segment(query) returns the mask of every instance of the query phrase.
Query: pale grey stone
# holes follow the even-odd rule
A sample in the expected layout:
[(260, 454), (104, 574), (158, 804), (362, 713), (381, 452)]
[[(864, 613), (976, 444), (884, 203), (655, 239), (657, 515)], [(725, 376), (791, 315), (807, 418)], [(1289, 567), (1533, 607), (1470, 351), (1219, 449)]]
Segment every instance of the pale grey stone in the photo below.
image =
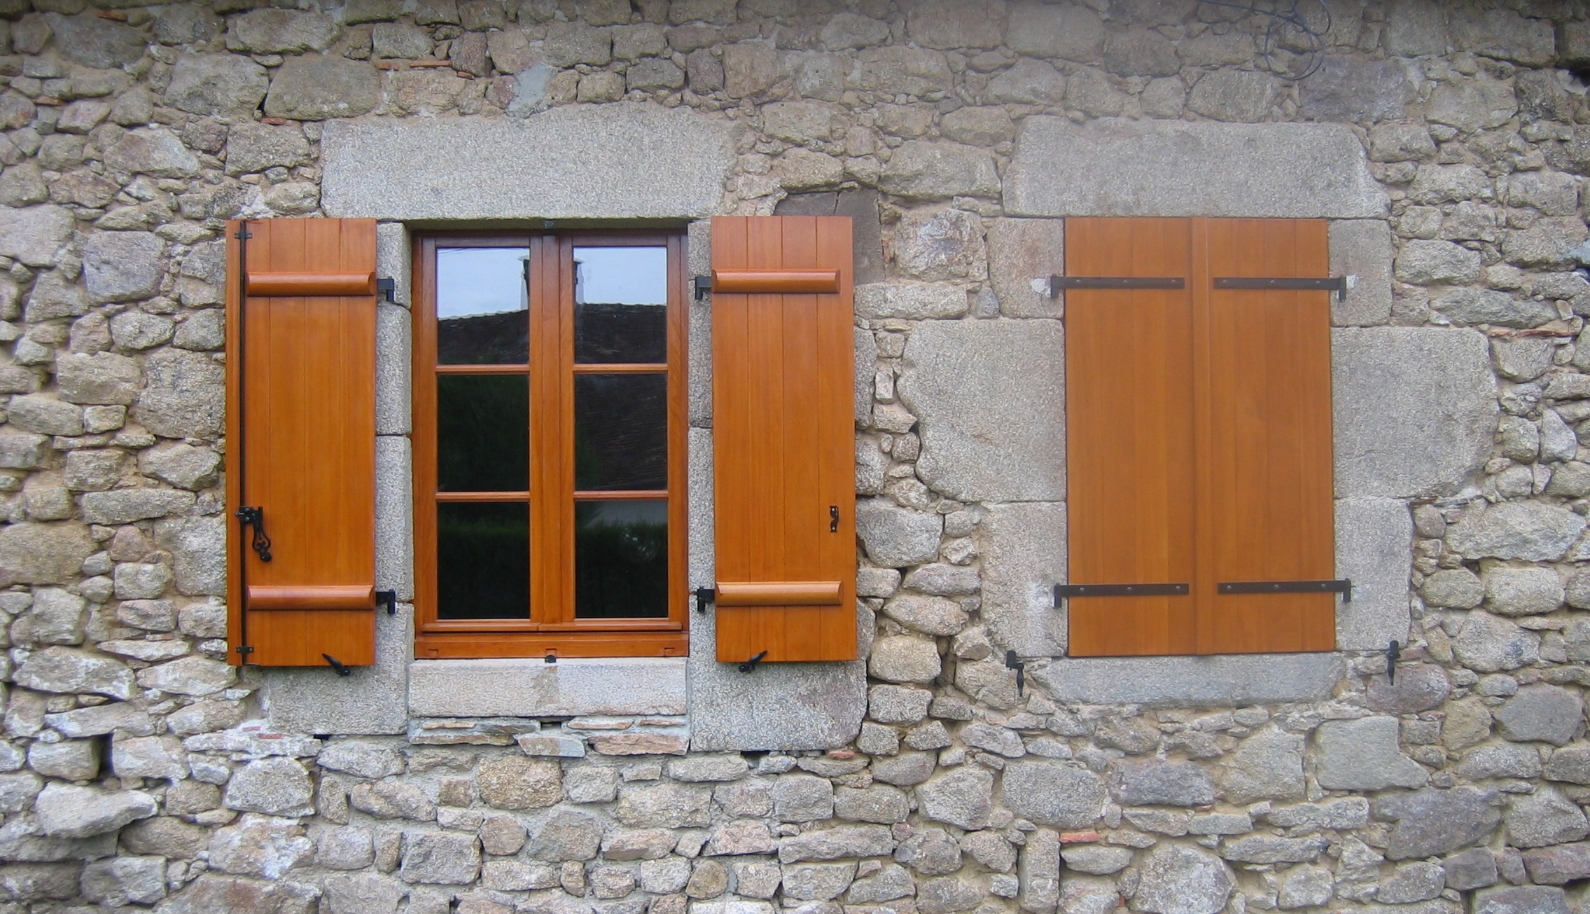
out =
[(1575, 692), (1557, 686), (1538, 684), (1523, 688), (1493, 714), (1505, 738), (1519, 742), (1540, 741), (1562, 746), (1571, 741), (1578, 730), (1584, 714), (1583, 703)]
[(1509, 327), (1533, 327), (1556, 320), (1557, 310), (1547, 302), (1518, 298), (1501, 291), (1474, 289), (1456, 289), (1433, 300), (1432, 306), (1450, 319), (1467, 324), (1490, 324)]
[[(85, 288), (80, 283), (67, 283), (59, 272), (52, 271), (39, 277), (28, 296), (24, 312), (25, 319), (30, 322), (58, 319), (84, 314), (91, 305)], [(14, 350), (14, 357), (20, 357), (20, 350)]]
[(1389, 320), (1392, 306), (1391, 277), (1392, 240), (1389, 225), (1384, 220), (1335, 220), (1330, 223), (1329, 236), (1332, 274), (1357, 277), (1347, 292), (1345, 301), (1332, 298), (1332, 324), (1338, 326), (1351, 326), (1385, 324)]
[(868, 660), (868, 672), (874, 677), (888, 682), (907, 683), (930, 683), (941, 672), (941, 663), (938, 651), (933, 641), (909, 636), (891, 636), (878, 639)]
[(168, 518), (155, 521), (155, 538), (160, 547), (172, 553), (174, 578), (178, 592), (188, 595), (224, 595), (226, 576), (224, 548), (226, 522), (224, 518), (213, 517)]
[(969, 829), (986, 828), (993, 806), (992, 800), (993, 776), (989, 771), (973, 767), (961, 767), (935, 776), (916, 788), (920, 811), (925, 818)]
[[(137, 311), (129, 311), (115, 316), (110, 323), (111, 337), (119, 348), (130, 350), (142, 350), (152, 348), (170, 340), (174, 331), (174, 321), (159, 316)], [(158, 274), (158, 264), (153, 264), (150, 268)], [(159, 286), (157, 278), (150, 293)]]
[(1018, 135), (1014, 157), (1006, 175), (1006, 211), (1012, 215), (1047, 216), (1237, 216), (1375, 218), (1385, 214), (1385, 194), (1369, 175), (1361, 142), (1342, 126), (1321, 124), (1229, 124), (1101, 119), (1078, 126), (1061, 117), (1028, 117)]
[(1241, 804), (1263, 799), (1276, 800), (1301, 799), (1304, 795), (1303, 756), (1303, 736), (1268, 726), (1244, 739), (1221, 766), (1221, 786), (1227, 801)]
[(1446, 790), (1426, 788), (1408, 793), (1387, 794), (1375, 800), (1374, 807), (1377, 818), (1397, 823), (1386, 849), (1386, 856), (1393, 860), (1418, 859), (1450, 852), (1480, 842), (1501, 820), (1501, 813), (1493, 807), (1496, 792), (1461, 786)]
[(806, 901), (827, 901), (838, 897), (848, 888), (855, 876), (856, 868), (854, 863), (805, 864), (785, 867), (782, 876), (782, 890), (785, 898)]
[(139, 452), (138, 465), (141, 472), (183, 489), (198, 490), (210, 487), (217, 482), (221, 459), (213, 450), (195, 447), (181, 442), (170, 442)]
[(1002, 804), (1016, 815), (1041, 825), (1081, 828), (1091, 826), (1102, 814), (1107, 795), (1103, 779), (1079, 766), (1065, 762), (1053, 761), (1022, 760), (1006, 764), (1001, 780), (1000, 797)]
[(1334, 895), (1333, 879), (1330, 871), (1321, 867), (1307, 866), (1299, 866), (1286, 869), (1282, 875), (1278, 898), (1279, 906), (1284, 910), (1313, 907), (1327, 903)]
[(223, 801), (226, 807), (246, 812), (255, 812), (281, 816), (305, 816), (313, 813), (312, 800), (313, 788), (308, 774), (302, 765), (290, 758), (269, 757), (252, 761), (236, 771), (226, 785)]
[(448, 832), (436, 833), (408, 832), (403, 835), (400, 877), (406, 882), (436, 884), (469, 884), (477, 878), (481, 865), (481, 853), (477, 836)]
[(1265, 835), (1255, 835), (1227, 841), (1221, 849), (1221, 856), (1228, 860), (1253, 864), (1298, 863), (1315, 861), (1330, 843), (1324, 837), (1298, 838), (1282, 838)]
[(170, 736), (150, 736), (123, 738), (119, 736), (112, 743), (112, 768), (119, 777), (178, 779), (185, 777), (188, 771), (181, 743), (177, 738)]
[(890, 786), (875, 784), (864, 789), (839, 788), (835, 793), (834, 811), (837, 817), (845, 820), (886, 824), (905, 822), (910, 812), (910, 805), (905, 792)]
[(991, 225), (988, 237), (990, 260), (989, 270), (991, 283), (1000, 303), (1001, 314), (1011, 317), (1060, 317), (1062, 312), (1061, 301), (1047, 294), (1047, 277), (1065, 273), (1063, 237), (1064, 225), (1063, 220), (997, 219)]
[(171, 569), (164, 564), (139, 563), (120, 563), (114, 569), (114, 595), (119, 599), (141, 600), (154, 599), (163, 596), (172, 578)]
[(140, 127), (126, 133), (104, 152), (103, 161), (108, 171), (115, 176), (128, 176), (140, 174), (163, 178), (190, 178), (200, 173), (199, 161), (174, 133), (163, 127)]
[(1400, 497), (1456, 492), (1490, 455), (1496, 424), (1495, 384), (1484, 337), (1475, 331), (1426, 328), (1386, 328), (1333, 330), (1333, 387), (1336, 487), (1338, 497), (1369, 496)]
[(27, 749), (27, 766), (35, 772), (46, 777), (67, 780), (85, 781), (95, 779), (100, 771), (100, 743), (90, 740), (65, 740), (53, 743), (35, 742)]
[(1507, 887), (1483, 889), (1474, 895), (1474, 914), (1569, 914), (1570, 908), (1562, 889), (1542, 886), (1507, 886)]
[(1327, 721), (1318, 728), (1316, 737), (1320, 751), (1316, 776), (1321, 786), (1330, 789), (1359, 790), (1381, 790), (1392, 786), (1414, 788), (1424, 786), (1429, 777), (1424, 768), (1400, 751), (1397, 718), (1377, 716), (1351, 720)]
[[(111, 353), (62, 353), (56, 360), (56, 378), (62, 399), (78, 404), (125, 405), (135, 402), (143, 376), (136, 362), (128, 357)], [(219, 376), (214, 379), (217, 384), (222, 383)]]
[(85, 521), (97, 524), (121, 524), (183, 512), (193, 504), (194, 497), (191, 492), (150, 487), (85, 493), (82, 497), (82, 513)]
[(134, 685), (133, 673), (123, 664), (109, 657), (67, 647), (52, 646), (31, 654), (14, 673), (14, 681), (17, 685), (38, 691), (65, 694), (82, 693), (97, 694), (125, 701), (131, 698)]
[(1421, 285), (1442, 285), (1476, 282), (1481, 276), (1481, 254), (1448, 241), (1415, 239), (1404, 243), (1395, 261), (1395, 277), (1404, 282)]
[(779, 839), (779, 862), (786, 864), (815, 860), (825, 860), (888, 855), (894, 851), (895, 841), (888, 826), (864, 824), (860, 825), (842, 825), (827, 829), (806, 831), (796, 836)]
[(1394, 61), (1327, 55), (1315, 72), (1300, 84), (1300, 107), (1304, 116), (1312, 119), (1366, 122), (1401, 117), (1414, 91), (1405, 70)]
[(1508, 502), (1482, 509), (1469, 511), (1448, 531), (1447, 546), (1465, 557), (1478, 558), (1488, 557), (1534, 561), (1549, 561), (1563, 558), (1585, 528), (1585, 519), (1563, 508), (1536, 502)]
[(1538, 567), (1513, 567), (1497, 565), (1484, 570), (1484, 583), (1487, 609), (1496, 614), (1512, 616), (1534, 615), (1552, 612), (1562, 604), (1565, 596), (1564, 586), (1554, 569)]
[[(36, 469), (42, 465), (49, 450), (50, 439), (46, 436), (25, 432), (10, 428), (2, 428), (0, 432), (0, 466), (13, 469)], [(4, 541), (4, 533), (0, 530), (0, 542)]]
[(1450, 694), (1451, 684), (1445, 671), (1440, 667), (1428, 664), (1398, 664), (1395, 684), (1382, 673), (1371, 678), (1368, 699), (1369, 707), (1374, 710), (1399, 714), (1415, 713), (1439, 707)]
[(139, 61), (144, 52), (145, 42), (141, 34), (126, 23), (101, 18), (90, 11), (73, 16), (64, 16), (49, 12), (45, 17), (55, 36), (55, 45), (67, 58), (86, 67), (98, 69), (124, 68)]
[[(911, 896), (915, 891), (915, 881), (906, 869), (894, 863), (884, 863), (881, 868), (873, 875), (855, 880), (845, 892), (842, 900), (847, 904), (869, 904), (894, 900)], [(745, 881), (743, 875), (740, 880), (742, 887)], [(743, 887), (740, 893), (745, 894)]]
[(1511, 82), (1476, 76), (1455, 81), (1439, 83), (1431, 95), (1426, 115), (1430, 121), (1451, 126), (1465, 132), (1470, 132), (1495, 127), (1505, 123), (1517, 113), (1517, 101)]
[(303, 132), (297, 125), (272, 126), (250, 122), (233, 126), (229, 131), (225, 157), (227, 173), (233, 175), (260, 172), (272, 167), (290, 168), (309, 160), (311, 153)]
[(171, 78), (163, 96), (167, 104), (193, 114), (208, 116), (243, 115), (258, 108), (268, 89), (268, 81), (264, 67), (246, 57), (232, 54), (180, 54), (172, 69)]
[(1064, 451), (1052, 445), (1063, 437), (1063, 334), (1058, 322), (1036, 327), (1029, 322), (983, 321), (979, 322), (930, 322), (918, 326), (907, 342), (899, 388), (902, 399), (920, 419), (923, 448), (917, 471), (931, 487), (949, 496), (971, 501), (1057, 501), (1064, 498)]
[(246, 814), (234, 824), (216, 832), (210, 843), (209, 856), (211, 868), (234, 874), (254, 876), (272, 880), (279, 879), (296, 866), (309, 860), (314, 851), (314, 844), (304, 836), (302, 827), (285, 820)]
[(1064, 100), (1067, 82), (1065, 76), (1046, 61), (1033, 59), (1023, 59), (988, 81), (987, 100), (991, 103), (1002, 103), (1048, 105), (1058, 105)]
[(1276, 95), (1275, 79), (1264, 72), (1222, 69), (1202, 76), (1194, 86), (1188, 97), (1187, 106), (1192, 110), (1207, 117), (1222, 121), (1253, 122), (1263, 120), (1269, 112)]
[(832, 817), (834, 793), (833, 785), (825, 779), (805, 774), (787, 774), (775, 779), (771, 792), (775, 815), (783, 822), (804, 822), (824, 820)]
[(874, 283), (855, 287), (856, 314), (869, 318), (931, 319), (960, 317), (966, 315), (968, 308), (967, 297), (964, 290), (943, 284), (893, 283)]
[(1237, 706), (1262, 703), (1317, 700), (1330, 696), (1345, 667), (1339, 655), (1323, 653), (1186, 657), (1067, 659), (1065, 663), (1031, 667), (1026, 672), (1029, 682), (1036, 681), (1055, 699), (1090, 704), (1135, 704), (1177, 707)]
[(908, 593), (901, 593), (888, 600), (881, 609), (883, 613), (901, 624), (905, 628), (936, 636), (945, 637), (955, 635), (963, 629), (967, 622), (967, 615), (958, 602), (946, 598)]
[(330, 54), (305, 54), (289, 58), (277, 72), (264, 102), (264, 111), (270, 116), (312, 121), (363, 115), (375, 110), (381, 98), (381, 79), (378, 71), (368, 63)]
[(879, 722), (893, 724), (915, 724), (925, 718), (933, 696), (930, 690), (880, 684), (870, 687), (868, 695), (869, 717)]
[(272, 9), (258, 9), (230, 18), (226, 44), (229, 50), (261, 54), (280, 53), (296, 53), (311, 50), (325, 50), (337, 36), (338, 29), (334, 19), (329, 14), (300, 12)]
[(956, 196), (997, 196), (1001, 189), (993, 157), (989, 152), (964, 144), (910, 140), (896, 150), (885, 167), (879, 181), (880, 190), (899, 196), (921, 199), (946, 199)]
[(1130, 864), (1134, 855), (1130, 848), (1085, 844), (1066, 849), (1064, 856), (1065, 868), (1076, 872), (1097, 875), (1107, 875), (1118, 872)]
[(153, 721), (146, 712), (129, 703), (115, 702), (45, 716), (45, 724), (65, 736), (74, 739), (83, 737), (103, 735), (118, 731), (132, 736), (147, 736), (153, 733)]
[(56, 782), (47, 784), (35, 800), (33, 809), (40, 829), (47, 838), (85, 838), (114, 831), (131, 822), (153, 816), (157, 810), (156, 802), (148, 793), (132, 790), (110, 791), (92, 787), (72, 786)]
[(978, 592), (980, 585), (977, 570), (973, 568), (937, 563), (917, 567), (906, 575), (903, 585), (906, 589), (937, 596), (963, 596)]
[(1353, 581), (1352, 601), (1339, 603), (1336, 616), (1337, 648), (1344, 650), (1381, 650), (1392, 640), (1407, 643), (1410, 618), (1408, 603), (1408, 569), (1412, 562), (1412, 520), (1406, 503), (1386, 498), (1346, 498), (1337, 500), (1335, 514), (1337, 577)]
[(1117, 801), (1125, 806), (1164, 805), (1189, 807), (1212, 803), (1215, 798), (1214, 783), (1203, 768), (1192, 762), (1177, 762), (1160, 759), (1129, 760), (1121, 759), (1111, 764), (1111, 791)]
[(1495, 884), (1498, 879), (1497, 867), (1495, 857), (1488, 848), (1473, 848), (1444, 859), (1441, 864), (1444, 871), (1446, 886), (1458, 891), (1467, 891)]
[(1525, 848), (1553, 845), (1580, 840), (1590, 831), (1590, 825), (1583, 810), (1554, 787), (1544, 786), (1530, 794), (1511, 797), (1505, 817), (1505, 823), (1509, 843), (1514, 847)]
[(49, 394), (33, 394), (11, 398), (8, 408), (8, 421), (17, 428), (46, 435), (79, 435), (83, 434), (82, 411), (80, 407), (57, 399)]
[(1542, 412), (1540, 447), (1540, 461), (1550, 463), (1560, 463), (1572, 460), (1577, 454), (1578, 440), (1574, 431), (1556, 411), (1545, 408)]
[(166, 895), (166, 860), (160, 857), (119, 856), (113, 858), (90, 862), (83, 870), (81, 885), (84, 897), (99, 904), (114, 907), (135, 903), (150, 904), (157, 902)]
[(1383, 162), (1416, 161), (1427, 158), (1435, 153), (1435, 146), (1426, 127), (1422, 124), (1398, 122), (1378, 125), (1371, 129), (1369, 135), (1370, 158), (1374, 161)]
[(1212, 854), (1190, 847), (1162, 843), (1150, 851), (1141, 864), (1139, 887), (1130, 902), (1132, 910), (1165, 914), (1213, 914), (1222, 910), (1234, 887), (1232, 876), (1224, 864)]
[[(683, 108), (665, 110), (637, 104), (561, 107), (523, 119), (488, 121), (460, 120), (430, 125), (384, 120), (328, 125), (322, 140), (323, 181), (322, 204), (328, 215), (393, 219), (676, 218), (717, 213), (733, 152), (730, 128)], [(547, 168), (552, 161), (571, 163), (567, 168)]]
[(1533, 747), (1507, 743), (1497, 743), (1474, 748), (1465, 753), (1455, 771), (1462, 777), (1469, 780), (1480, 780), (1503, 777), (1534, 778), (1539, 776), (1542, 768), (1539, 754)]
[(957, 209), (906, 213), (895, 226), (893, 241), (894, 258), (897, 269), (909, 276), (927, 282), (938, 282), (950, 280), (981, 280), (986, 278), (987, 261), (982, 220), (978, 215)]
[(10, 257), (32, 267), (54, 267), (57, 251), (71, 237), (75, 222), (70, 210), (56, 205), (42, 205), (20, 208), (0, 207), (0, 256)]
[(1590, 877), (1590, 845), (1579, 843), (1527, 850), (1522, 856), (1532, 882), (1548, 885), (1560, 885)]
[(213, 437), (221, 433), (224, 393), (224, 369), (208, 355), (168, 349), (152, 353), (145, 361), (146, 383), (132, 410), (133, 418), (156, 435), (173, 438), (196, 437)]
[(1097, 61), (1102, 53), (1105, 33), (1103, 23), (1094, 11), (1083, 7), (1061, 7), (1043, 3), (1025, 2), (1012, 5), (1005, 32), (1005, 44), (1019, 54), (1042, 58), (1056, 57), (1067, 60), (1082, 62)]
[(314, 910), (320, 893), (312, 886), (290, 881), (264, 882), (248, 879), (204, 874), (162, 903), (161, 914), (200, 914), (231, 909), (251, 909), (272, 914), (306, 914)]
[(676, 715), (685, 713), (684, 663), (681, 658), (609, 658), (545, 664), (539, 660), (435, 660), (414, 662), (410, 674), (409, 702), (412, 713), (427, 717), (459, 717), (521, 716), (525, 708), (536, 708), (538, 715), (563, 716), (600, 715)]
[(937, 557), (943, 522), (940, 516), (897, 506), (889, 499), (878, 498), (858, 501), (856, 511), (857, 532), (870, 559), (881, 565), (898, 567), (928, 562)]

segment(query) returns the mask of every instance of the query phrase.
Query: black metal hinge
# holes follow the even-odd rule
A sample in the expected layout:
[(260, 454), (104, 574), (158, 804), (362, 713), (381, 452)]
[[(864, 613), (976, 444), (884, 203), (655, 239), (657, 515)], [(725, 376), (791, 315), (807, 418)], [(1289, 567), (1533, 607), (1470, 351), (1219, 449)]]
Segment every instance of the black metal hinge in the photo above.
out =
[(1401, 655), (1401, 646), (1398, 640), (1391, 640), (1386, 651), (1386, 670), (1389, 683), (1395, 685), (1396, 665)]
[(254, 647), (247, 645), (239, 645), (236, 649), (237, 653), (245, 657), (254, 652)]
[(1056, 605), (1065, 599), (1083, 597), (1125, 597), (1185, 595), (1191, 592), (1187, 583), (1146, 583), (1142, 584), (1055, 584), (1054, 592)]
[(377, 590), (375, 593), (375, 599), (377, 607), (385, 606), (388, 616), (396, 615), (397, 595), (395, 590)]
[(1352, 603), (1352, 583), (1350, 579), (1333, 580), (1257, 581), (1229, 582), (1221, 582), (1217, 584), (1217, 592), (1223, 595), (1246, 594), (1304, 593), (1342, 593), (1344, 603)]
[(1025, 664), (1018, 657), (1017, 653), (1013, 650), (1007, 650), (1005, 656), (1005, 667), (1015, 671), (1018, 698), (1023, 695), (1025, 680), (1024, 668)]
[(694, 299), (699, 300), (704, 298), (706, 294), (712, 290), (712, 280), (710, 276), (706, 275), (698, 275), (693, 278), (694, 290)]
[(1214, 277), (1213, 282), (1213, 289), (1332, 291), (1337, 293), (1338, 300), (1344, 300), (1347, 288), (1346, 277), (1301, 278), (1297, 277)]
[(247, 231), (246, 227), (242, 227), (234, 236), (237, 240), (247, 240), (253, 237), (251, 233)]
[(708, 604), (715, 602), (716, 596), (716, 588), (706, 587), (695, 589), (694, 594), (696, 602), (696, 613), (704, 613)]
[(1049, 280), (1049, 297), (1056, 298), (1061, 290), (1073, 289), (1185, 289), (1185, 279), (1181, 277), (1095, 277), (1050, 275)]
[(351, 675), (351, 669), (334, 657), (324, 652), (322, 656), (336, 673), (339, 677), (346, 677)]
[(757, 666), (766, 656), (768, 652), (764, 650), (742, 662), (738, 666), (738, 670), (742, 673), (748, 674), (754, 672)]
[(262, 508), (253, 506), (241, 506), (235, 514), (243, 526), (253, 528), (252, 548), (258, 555), (261, 561), (268, 562), (272, 560), (271, 549), (271, 541), (264, 528)]
[(396, 304), (395, 294), (396, 286), (394, 278), (379, 278), (377, 281), (377, 291), (382, 295), (383, 299), (387, 302)]

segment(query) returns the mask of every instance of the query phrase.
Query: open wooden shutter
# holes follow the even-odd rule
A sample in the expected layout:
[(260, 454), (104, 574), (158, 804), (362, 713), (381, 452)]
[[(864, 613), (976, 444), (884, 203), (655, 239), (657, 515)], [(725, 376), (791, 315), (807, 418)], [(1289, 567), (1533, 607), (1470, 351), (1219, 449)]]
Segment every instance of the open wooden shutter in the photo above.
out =
[(717, 660), (742, 663), (760, 654), (765, 661), (853, 660), (857, 655), (855, 580), (852, 244), (849, 217), (715, 217), (712, 230), (713, 269), (714, 475)]
[(1323, 220), (1210, 220), (1199, 220), (1207, 248), (1198, 294), (1209, 302), (1198, 309), (1200, 349), (1198, 483), (1199, 603), (1198, 645), (1200, 653), (1332, 650), (1334, 645), (1336, 595), (1330, 592), (1222, 593), (1222, 586), (1304, 588), (1334, 579), (1334, 552), (1329, 291), (1221, 287), (1264, 278), (1322, 278), (1328, 276), (1327, 225)]
[(1070, 654), (1077, 656), (1196, 654), (1329, 650), (1334, 647), (1334, 563), (1328, 291), (1262, 287), (1261, 279), (1324, 279), (1328, 270), (1325, 222), (1289, 220), (1073, 219), (1066, 222), (1067, 421)]
[[(374, 220), (275, 219), (232, 223), (228, 227), (227, 465), (230, 659), (234, 662), (274, 666), (354, 666), (374, 663), (375, 339), (376, 305)], [(260, 523), (245, 523), (247, 509), (258, 509)]]
[(1097, 280), (1065, 291), (1069, 582), (1092, 587), (1097, 596), (1069, 596), (1070, 654), (1078, 656), (1193, 653), (1197, 644), (1191, 586), (1194, 570), (1191, 236), (1187, 219), (1070, 219), (1066, 226), (1066, 268), (1069, 281)]

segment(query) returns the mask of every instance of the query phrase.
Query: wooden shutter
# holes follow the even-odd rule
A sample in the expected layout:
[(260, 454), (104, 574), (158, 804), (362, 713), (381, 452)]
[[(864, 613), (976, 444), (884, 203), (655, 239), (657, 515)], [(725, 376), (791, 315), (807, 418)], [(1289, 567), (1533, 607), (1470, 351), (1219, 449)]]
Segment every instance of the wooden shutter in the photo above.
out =
[(1066, 224), (1066, 267), (1068, 277), (1180, 279), (1183, 288), (1076, 288), (1065, 292), (1069, 582), (1092, 585), (1185, 585), (1187, 593), (1146, 596), (1073, 597), (1069, 599), (1070, 653), (1077, 656), (1192, 653), (1195, 648), (1195, 618), (1190, 587), (1194, 570), (1192, 337), (1191, 238), (1187, 219), (1071, 219)]
[(850, 660), (856, 658), (852, 255), (849, 217), (715, 217), (712, 231), (713, 267), (714, 474), (717, 660), (740, 663), (765, 652), (764, 661)]
[[(230, 659), (235, 663), (283, 666), (367, 665), (374, 662), (375, 323), (376, 319), (375, 228), (374, 220), (278, 219), (231, 223), (228, 227), (227, 463)], [(258, 548), (258, 530), (239, 521), (239, 510), (258, 507), (269, 542), (268, 562)]]
[(1221, 593), (1221, 584), (1325, 582), (1334, 575), (1328, 291), (1216, 288), (1215, 279), (1310, 278), (1327, 276), (1326, 223), (1292, 220), (1074, 219), (1067, 221), (1067, 274), (1076, 277), (1182, 277), (1184, 289), (1072, 288), (1066, 299), (1069, 584), (1076, 585), (1186, 585), (1183, 594), (1069, 597), (1070, 653), (1077, 656), (1192, 654), (1327, 650), (1334, 648), (1334, 593)]

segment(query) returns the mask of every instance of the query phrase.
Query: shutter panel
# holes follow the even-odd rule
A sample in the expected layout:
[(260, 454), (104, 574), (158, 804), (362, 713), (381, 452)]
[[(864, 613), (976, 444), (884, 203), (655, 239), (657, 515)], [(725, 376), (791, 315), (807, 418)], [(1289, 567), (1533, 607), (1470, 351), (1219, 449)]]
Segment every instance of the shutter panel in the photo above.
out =
[(718, 217), (712, 221), (713, 273), (714, 469), (717, 660), (739, 663), (764, 652), (766, 661), (852, 660), (857, 656), (855, 582), (852, 245), (849, 217)]
[[(327, 655), (347, 667), (374, 663), (375, 337), (375, 224), (373, 220), (277, 219), (229, 224), (228, 231), (227, 462), (230, 660), (270, 666), (328, 665)], [(269, 542), (269, 562), (253, 547), (257, 534), (235, 516), (244, 506), (259, 508)]]
[(1335, 593), (1219, 594), (1221, 582), (1320, 581), (1334, 578), (1332, 442), (1329, 292), (1212, 288), (1221, 277), (1328, 277), (1327, 223), (1322, 220), (1198, 220), (1207, 244), (1207, 277), (1196, 285), (1209, 304), (1197, 310), (1207, 329), (1197, 334), (1209, 344), (1201, 354), (1199, 478), (1199, 602), (1198, 647), (1201, 653), (1334, 650)]
[[(1150, 277), (1183, 279), (1184, 288), (1073, 288), (1065, 293), (1068, 514), (1068, 577), (1071, 585), (1190, 584), (1194, 575), (1192, 334), (1191, 243), (1187, 219), (1067, 219), (1065, 256), (1067, 277)], [(1074, 656), (1150, 655), (1192, 652), (1196, 647), (1191, 589), (1183, 595), (1069, 597), (1069, 653)]]

